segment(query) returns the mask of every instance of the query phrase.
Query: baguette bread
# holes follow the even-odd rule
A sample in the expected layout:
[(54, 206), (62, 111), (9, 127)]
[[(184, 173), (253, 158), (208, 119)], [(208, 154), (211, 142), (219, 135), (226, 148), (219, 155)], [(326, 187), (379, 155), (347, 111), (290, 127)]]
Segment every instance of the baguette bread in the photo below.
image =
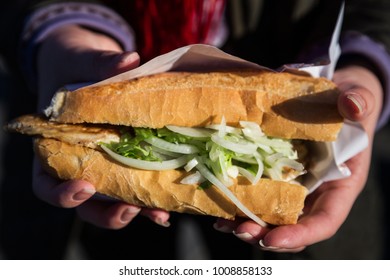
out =
[[(260, 125), (262, 131), (268, 136), (289, 139), (301, 139), (317, 141), (332, 141), (336, 139), (343, 121), (337, 110), (338, 89), (330, 80), (287, 73), (279, 73), (263, 70), (251, 71), (197, 73), (181, 72), (169, 72), (111, 84), (85, 87), (74, 91), (60, 91), (53, 97), (51, 105), (45, 110), (46, 117), (24, 116), (7, 125), (9, 130), (36, 136), (35, 151), (46, 171), (62, 180), (83, 179), (93, 183), (98, 192), (135, 205), (164, 209), (170, 211), (209, 215), (230, 219), (240, 216), (246, 216), (238, 205), (229, 199), (218, 187), (200, 189), (198, 185), (179, 183), (187, 175), (184, 170), (149, 171), (126, 166), (114, 160), (101, 149), (100, 145), (121, 137), (119, 133), (121, 126), (160, 128), (169, 125), (192, 127), (201, 127), (211, 124), (219, 124), (224, 117), (227, 125), (240, 127), (240, 121), (250, 121)], [(307, 191), (305, 187), (297, 184), (262, 178), (254, 185), (242, 177), (237, 177), (229, 190), (246, 208), (265, 222), (276, 225), (295, 224), (302, 211)], [(288, 167), (285, 173), (295, 168)]]
[[(160, 171), (152, 171), (130, 168), (113, 161), (108, 155), (97, 150), (77, 145), (73, 145), (53, 139), (37, 138), (34, 143), (35, 151), (40, 157), (45, 169), (54, 176), (64, 180), (75, 179), (83, 179), (92, 183), (98, 192), (135, 205), (164, 209), (170, 211), (208, 215), (229, 219), (233, 219), (237, 216), (245, 216), (230, 200), (215, 187), (210, 187), (206, 189), (201, 189), (196, 185), (183, 185), (178, 182), (185, 176), (185, 171), (176, 170)], [(251, 185), (247, 180), (241, 179), (230, 189), (244, 205), (264, 221), (274, 225), (295, 224), (302, 210), (307, 191), (305, 187), (298, 185), (266, 179), (262, 179), (257, 185)]]
[(172, 72), (153, 75), (132, 80), (99, 86), (92, 86), (69, 92), (60, 91), (56, 94), (46, 112), (51, 120), (62, 123), (105, 123), (137, 127), (160, 128), (168, 124), (180, 126), (197, 127), (221, 122), (223, 116), (228, 124), (236, 127), (241, 120), (257, 122), (266, 135), (291, 139), (303, 139), (319, 141), (331, 141), (335, 140), (342, 124), (342, 119), (336, 107), (338, 92), (334, 83), (324, 78), (315, 78), (287, 73), (279, 73), (262, 70), (258, 71), (217, 72), (208, 73)]

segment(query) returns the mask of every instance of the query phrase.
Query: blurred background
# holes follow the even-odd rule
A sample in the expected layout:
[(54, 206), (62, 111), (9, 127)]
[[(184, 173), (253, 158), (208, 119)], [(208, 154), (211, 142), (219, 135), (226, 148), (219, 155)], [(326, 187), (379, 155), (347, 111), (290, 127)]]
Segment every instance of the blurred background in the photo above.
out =
[[(6, 86), (6, 77), (4, 61), (3, 60), (1, 56), (0, 59), (0, 123), (2, 127), (3, 125), (5, 120), (6, 112), (5, 99), (6, 99), (5, 95), (7, 91)], [(3, 129), (0, 132), (0, 160), (1, 158), (0, 165), (0, 187), (3, 180), (3, 149), (4, 145), (5, 133)], [(1, 246), (0, 248), (0, 258), (2, 259), (4, 258), (2, 253)], [(1, 218), (2, 214), (0, 211), (0, 216)], [(1, 200), (1, 195), (0, 197), (0, 202)]]

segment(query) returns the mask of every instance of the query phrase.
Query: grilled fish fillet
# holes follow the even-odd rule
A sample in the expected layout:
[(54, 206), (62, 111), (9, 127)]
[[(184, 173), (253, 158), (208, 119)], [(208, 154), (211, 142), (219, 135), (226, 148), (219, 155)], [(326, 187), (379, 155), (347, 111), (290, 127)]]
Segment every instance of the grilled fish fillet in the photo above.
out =
[(120, 138), (120, 133), (118, 129), (111, 128), (108, 126), (104, 126), (100, 125), (98, 126), (83, 124), (65, 124), (54, 122), (48, 122), (44, 116), (36, 115), (26, 115), (18, 118), (9, 123), (5, 128), (9, 131), (15, 131), (24, 134), (33, 136), (36, 135), (40, 135), (46, 138), (56, 139), (71, 144), (81, 145), (90, 148), (97, 149), (99, 143), (109, 143), (112, 141), (118, 142)]

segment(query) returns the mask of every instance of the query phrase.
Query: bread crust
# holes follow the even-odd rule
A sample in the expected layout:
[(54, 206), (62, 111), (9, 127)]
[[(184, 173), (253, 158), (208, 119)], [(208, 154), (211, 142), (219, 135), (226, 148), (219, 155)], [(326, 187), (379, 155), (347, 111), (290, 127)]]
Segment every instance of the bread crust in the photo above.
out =
[(337, 98), (339, 93), (335, 84), (324, 78), (315, 78), (287, 73), (279, 73), (263, 70), (250, 71), (198, 73), (184, 72), (169, 72), (106, 85), (86, 87), (72, 92), (59, 92), (53, 99), (51, 105), (46, 111), (53, 121), (64, 123), (106, 123), (138, 127), (160, 128), (166, 125), (171, 125), (199, 127), (214, 123), (220, 123), (223, 116), (229, 125), (238, 126), (240, 120), (254, 121), (259, 124), (267, 136), (281, 137), (288, 139), (303, 139), (319, 141), (332, 141), (336, 139), (343, 120), (337, 109)]
[[(245, 216), (240, 210), (215, 187), (201, 189), (195, 185), (185, 185), (178, 183), (184, 175), (184, 171), (177, 170), (161, 171), (150, 171), (131, 168), (112, 161), (107, 155), (97, 150), (75, 145), (68, 144), (54, 139), (38, 138), (34, 141), (34, 148), (41, 161), (45, 170), (56, 177), (64, 180), (81, 179), (91, 182), (96, 188), (98, 192), (131, 204), (185, 213), (209, 215), (233, 220), (237, 216)], [(256, 185), (252, 185), (242, 178), (230, 189), (244, 205), (263, 220), (268, 223), (276, 225), (295, 224), (302, 211), (307, 193), (307, 189), (303, 186), (263, 179)]]

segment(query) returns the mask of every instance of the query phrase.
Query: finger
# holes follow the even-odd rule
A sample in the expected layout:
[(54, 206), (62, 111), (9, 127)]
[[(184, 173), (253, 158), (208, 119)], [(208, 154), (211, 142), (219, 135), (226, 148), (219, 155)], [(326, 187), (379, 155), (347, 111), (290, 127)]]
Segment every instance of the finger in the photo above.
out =
[(235, 229), (236, 229), (240, 222), (237, 220), (234, 221), (222, 219), (217, 219), (217, 221), (213, 224), (213, 228), (218, 231), (225, 233), (233, 233)]
[(218, 219), (214, 225), (213, 224), (213, 228), (221, 232), (228, 233), (232, 233), (238, 238), (245, 242), (252, 244), (258, 244), (259, 240), (271, 229), (262, 227), (256, 223), (252, 221), (248, 220), (240, 219), (233, 221), (222, 219)]
[(96, 191), (92, 184), (88, 182), (80, 180), (75, 180), (63, 182), (55, 179), (46, 173), (41, 167), (36, 158), (35, 160), (33, 170), (34, 174), (33, 179), (33, 191), (36, 196), (42, 200), (52, 205), (59, 207), (70, 208), (75, 207), (81, 204), (88, 199), (94, 195)]
[(259, 241), (260, 249), (264, 251), (268, 251), (280, 253), (297, 253), (305, 249), (307, 247), (305, 246), (300, 247), (296, 248), (293, 248), (289, 249), (276, 247), (272, 246), (265, 246), (262, 239)]
[(120, 229), (126, 226), (138, 215), (142, 208), (139, 207), (120, 202), (116, 203), (109, 202), (105, 202), (98, 200), (89, 200), (76, 208), (80, 218), (87, 222), (99, 227), (110, 229)]
[(215, 229), (221, 232), (229, 233), (233, 233), (236, 237), (245, 242), (260, 248), (265, 251), (282, 252), (298, 252), (303, 250), (306, 247), (304, 246), (296, 248), (281, 248), (273, 246), (266, 246), (263, 241), (264, 236), (273, 229), (271, 226), (266, 228), (260, 226), (252, 221), (239, 222), (235, 221), (231, 221), (222, 219), (218, 219), (214, 226)]
[(99, 80), (107, 78), (124, 72), (130, 70), (139, 66), (140, 60), (138, 53), (134, 52), (125, 52), (121, 53), (102, 53), (92, 54), (92, 67), (95, 71), (94, 76)]
[(259, 242), (261, 249), (265, 250), (278, 252), (285, 251), (299, 251), (305, 247), (329, 238), (335, 233), (335, 232), (331, 223), (325, 223), (321, 225), (317, 224), (316, 220), (320, 220), (313, 217), (313, 222), (306, 221), (295, 225), (282, 226), (278, 227), (271, 231), (262, 238)]
[(358, 121), (360, 122), (367, 118), (373, 111), (375, 106), (375, 98), (372, 93), (368, 90), (362, 87), (356, 86), (357, 87), (347, 88), (342, 91), (338, 99), (338, 106), (339, 110), (343, 117), (349, 120), (354, 121)]
[(264, 227), (263, 227), (252, 221), (248, 221), (241, 223), (233, 232), (234, 235), (243, 241), (253, 245), (259, 245), (259, 241), (270, 231), (270, 228)]
[(214, 224), (213, 225), (214, 229), (215, 229), (218, 231), (226, 233), (234, 233), (235, 230), (242, 224), (248, 221), (247, 219), (238, 217), (234, 220), (229, 220), (221, 218), (218, 218)]
[(164, 227), (168, 227), (170, 226), (169, 217), (170, 217), (169, 212), (168, 212), (164, 210), (147, 208), (143, 208), (141, 211), (141, 215), (148, 217), (151, 220), (157, 224), (162, 226)]
[(73, 74), (75, 79), (81, 79), (84, 81), (99, 81), (124, 72), (137, 67), (140, 63), (140, 59), (138, 53), (134, 52), (120, 52), (122, 53), (107, 51), (88, 51), (77, 55), (77, 57), (75, 58), (80, 66)]

